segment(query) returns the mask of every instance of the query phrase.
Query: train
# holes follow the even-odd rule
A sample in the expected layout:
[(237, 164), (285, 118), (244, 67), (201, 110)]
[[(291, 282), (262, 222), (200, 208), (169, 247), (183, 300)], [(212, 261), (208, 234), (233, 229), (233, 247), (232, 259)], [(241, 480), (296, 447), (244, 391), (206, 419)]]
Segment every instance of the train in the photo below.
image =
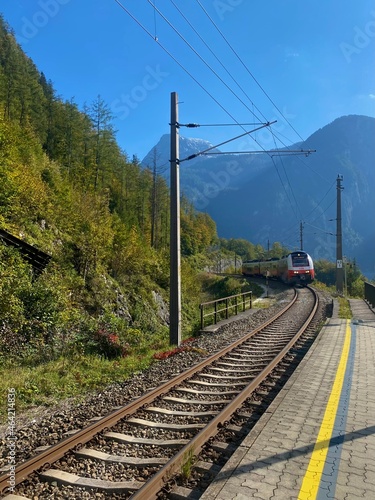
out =
[(278, 279), (287, 284), (294, 285), (307, 285), (313, 282), (315, 278), (315, 274), (313, 261), (310, 255), (303, 251), (294, 251), (281, 258), (274, 258), (266, 260), (258, 260), (244, 261), (242, 265), (242, 274), (248, 276), (261, 276), (274, 279)]

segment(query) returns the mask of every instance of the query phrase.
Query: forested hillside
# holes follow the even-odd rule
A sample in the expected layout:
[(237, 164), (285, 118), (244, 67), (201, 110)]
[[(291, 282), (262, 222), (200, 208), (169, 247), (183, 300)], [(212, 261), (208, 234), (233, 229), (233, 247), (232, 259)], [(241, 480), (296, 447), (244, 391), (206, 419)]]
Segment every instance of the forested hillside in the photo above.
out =
[[(169, 189), (166, 181), (156, 173), (156, 166), (142, 167), (136, 156), (130, 159), (117, 142), (109, 108), (100, 96), (80, 110), (73, 99), (64, 102), (51, 82), (25, 54), (16, 42), (11, 29), (0, 15), (0, 229), (49, 254), (51, 258), (43, 273), (37, 274), (17, 249), (6, 245), (0, 236), (0, 374), (3, 384), (0, 400), (10, 386), (16, 390), (18, 408), (47, 404), (124, 378), (154, 361), (154, 352), (169, 348), (168, 322), (169, 276)], [(230, 269), (237, 273), (242, 259), (280, 257), (288, 250), (275, 241), (269, 251), (246, 240), (218, 239), (215, 222), (206, 214), (199, 211), (184, 197), (181, 201), (182, 301), (183, 335), (189, 337), (199, 323), (199, 301), (248, 290), (249, 283), (242, 279), (216, 277), (199, 273), (201, 269), (220, 272)], [(332, 270), (323, 266), (322, 270), (332, 282)], [(0, 405), (0, 416), (7, 410)], [(254, 286), (254, 295), (262, 291)]]
[[(64, 349), (80, 349), (109, 356), (123, 353), (133, 343), (139, 344), (166, 331), (168, 319), (167, 305), (169, 280), (169, 190), (164, 180), (149, 169), (142, 168), (136, 158), (129, 159), (117, 143), (109, 109), (100, 96), (81, 111), (73, 100), (63, 101), (51, 82), (22, 51), (5, 21), (0, 17), (0, 227), (51, 255), (51, 261), (40, 277), (33, 277), (30, 265), (24, 262), (17, 251), (0, 243), (0, 359), (47, 359), (55, 356)], [(181, 246), (184, 257), (193, 256), (211, 244), (216, 238), (216, 224), (206, 215), (198, 212), (187, 202), (183, 200), (181, 217), (182, 235)], [(195, 286), (187, 258), (183, 263), (185, 301), (183, 314), (189, 317), (192, 297), (198, 298), (198, 292), (189, 293), (188, 286)]]

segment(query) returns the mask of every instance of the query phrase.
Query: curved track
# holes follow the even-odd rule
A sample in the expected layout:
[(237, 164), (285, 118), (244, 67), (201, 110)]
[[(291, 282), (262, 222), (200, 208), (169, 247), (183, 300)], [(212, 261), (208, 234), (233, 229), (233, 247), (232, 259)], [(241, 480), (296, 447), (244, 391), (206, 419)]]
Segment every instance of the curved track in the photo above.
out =
[[(204, 445), (216, 435), (295, 344), (313, 319), (318, 306), (317, 296), (311, 288), (295, 289), (294, 298), (286, 307), (260, 327), (246, 334), (239, 340), (139, 398), (23, 463), (16, 470), (16, 482), (20, 483), (37, 470), (44, 470), (38, 477), (34, 474), (21, 489), (22, 494), (31, 495), (33, 481), (50, 481), (74, 487), (93, 488), (99, 491), (117, 493), (116, 498), (149, 499), (155, 498), (171, 478), (190, 466), (193, 457), (198, 456)], [(4, 475), (0, 479), (0, 492), (6, 490), (8, 476)], [(89, 478), (93, 462), (99, 464), (95, 479)], [(49, 468), (54, 462), (58, 468)]]

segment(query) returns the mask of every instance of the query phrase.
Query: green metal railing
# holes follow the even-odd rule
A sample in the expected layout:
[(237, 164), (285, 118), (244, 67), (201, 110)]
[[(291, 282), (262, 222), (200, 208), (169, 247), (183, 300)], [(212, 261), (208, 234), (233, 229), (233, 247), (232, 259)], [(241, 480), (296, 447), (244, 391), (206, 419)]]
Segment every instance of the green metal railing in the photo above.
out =
[[(203, 329), (205, 325), (205, 318), (212, 317), (214, 324), (223, 319), (228, 319), (230, 315), (236, 315), (239, 313), (252, 308), (252, 292), (250, 291), (211, 301), (200, 304), (201, 318), (201, 329)], [(205, 312), (208, 308), (209, 312)]]
[(375, 307), (375, 285), (372, 284), (368, 282), (365, 282), (365, 299), (374, 309)]
[(0, 240), (6, 245), (15, 247), (20, 253), (23, 258), (29, 262), (32, 266), (35, 274), (37, 275), (41, 273), (47, 265), (51, 259), (51, 255), (44, 252), (16, 237), (4, 230), (0, 228)]

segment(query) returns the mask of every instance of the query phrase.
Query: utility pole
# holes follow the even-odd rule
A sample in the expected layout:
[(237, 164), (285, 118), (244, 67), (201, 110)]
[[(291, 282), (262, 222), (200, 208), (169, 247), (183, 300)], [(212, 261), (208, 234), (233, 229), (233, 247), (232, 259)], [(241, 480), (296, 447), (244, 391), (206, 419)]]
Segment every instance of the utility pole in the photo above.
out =
[[(196, 124), (187, 124), (183, 125), (178, 123), (178, 97), (176, 92), (171, 93), (170, 132), (171, 141), (170, 146), (170, 345), (179, 345), (181, 342), (181, 276), (180, 227), (180, 195), (179, 172), (179, 164), (183, 162), (208, 153), (213, 149), (261, 129), (272, 125), (276, 121), (264, 123), (251, 131), (247, 131), (238, 136), (211, 147), (180, 160), (179, 157), (179, 126), (196, 127), (200, 125)], [(293, 154), (303, 154), (307, 155), (316, 150), (288, 150)], [(245, 152), (254, 154), (260, 152), (257, 150)], [(221, 253), (219, 259), (220, 273), (221, 271)], [(274, 154), (276, 150), (262, 152), (271, 152)]]
[(336, 289), (338, 294), (341, 295), (343, 294), (343, 281), (344, 275), (343, 262), (342, 239), (342, 230), (341, 207), (341, 192), (344, 188), (340, 185), (344, 177), (342, 175), (338, 175), (337, 180), (337, 216), (336, 239)]
[(303, 224), (301, 220), (300, 225), (300, 250), (303, 251)]
[(178, 95), (174, 91), (171, 95), (171, 109), (170, 132), (171, 141), (170, 148), (170, 345), (179, 345), (181, 342), (181, 279), (180, 228), (180, 193), (179, 170), (179, 135), (178, 112)]

